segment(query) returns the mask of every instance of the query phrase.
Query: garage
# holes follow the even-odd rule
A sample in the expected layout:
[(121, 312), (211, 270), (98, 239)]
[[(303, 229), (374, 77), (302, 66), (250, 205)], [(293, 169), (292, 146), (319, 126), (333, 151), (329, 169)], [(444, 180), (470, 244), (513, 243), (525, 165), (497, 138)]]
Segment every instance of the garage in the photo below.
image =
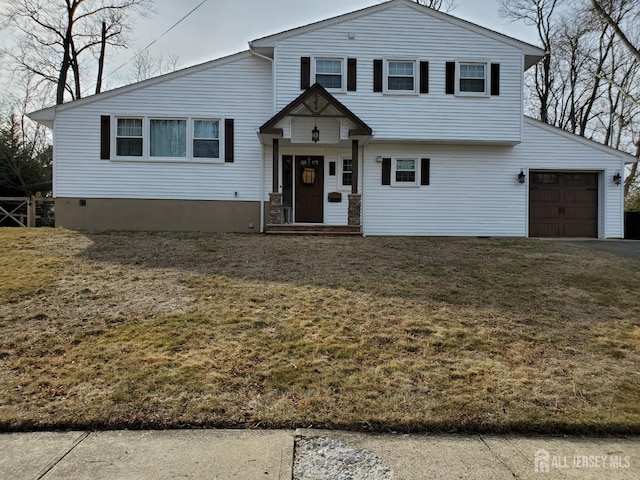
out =
[(529, 237), (598, 237), (598, 174), (583, 172), (530, 172), (530, 181)]

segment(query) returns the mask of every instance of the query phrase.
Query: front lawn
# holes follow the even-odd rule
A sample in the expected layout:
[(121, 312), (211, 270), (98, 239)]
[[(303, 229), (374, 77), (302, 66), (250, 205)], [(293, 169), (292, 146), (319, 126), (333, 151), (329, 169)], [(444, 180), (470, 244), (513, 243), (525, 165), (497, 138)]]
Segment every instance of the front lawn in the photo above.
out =
[(290, 237), (161, 233), (115, 233), (81, 234), (63, 230), (0, 229), (0, 430), (59, 428), (271, 427), (318, 427), (388, 431), (562, 432), (569, 433), (640, 433), (640, 263), (578, 245), (548, 241), (499, 239)]

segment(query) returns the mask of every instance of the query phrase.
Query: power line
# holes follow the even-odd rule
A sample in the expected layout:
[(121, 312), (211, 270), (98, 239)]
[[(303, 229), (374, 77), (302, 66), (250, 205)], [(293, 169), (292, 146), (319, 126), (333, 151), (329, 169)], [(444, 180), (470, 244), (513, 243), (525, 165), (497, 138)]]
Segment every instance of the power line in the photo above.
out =
[[(104, 80), (110, 77), (130, 63), (136, 58), (146, 51), (161, 39), (175, 28), (206, 3), (209, 0), (204, 0), (200, 3), (164, 32), (145, 47), (134, 55), (128, 60), (107, 75), (103, 77), (103, 81)], [(85, 92), (89, 90), (88, 88)]]

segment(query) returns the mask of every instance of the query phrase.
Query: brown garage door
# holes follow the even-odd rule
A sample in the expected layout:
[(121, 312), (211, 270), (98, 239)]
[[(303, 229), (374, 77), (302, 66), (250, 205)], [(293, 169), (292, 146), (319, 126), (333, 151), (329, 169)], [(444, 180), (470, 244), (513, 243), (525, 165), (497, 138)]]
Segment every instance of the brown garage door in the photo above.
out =
[(532, 172), (530, 180), (530, 214), (529, 237), (598, 237), (598, 173), (560, 172)]

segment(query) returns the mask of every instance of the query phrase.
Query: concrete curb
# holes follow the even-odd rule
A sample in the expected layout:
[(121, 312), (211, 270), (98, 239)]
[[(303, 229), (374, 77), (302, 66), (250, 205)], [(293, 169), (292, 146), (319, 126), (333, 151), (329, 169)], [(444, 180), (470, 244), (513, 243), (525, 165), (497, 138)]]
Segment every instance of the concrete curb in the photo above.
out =
[(502, 435), (431, 435), (371, 434), (321, 430), (299, 429), (294, 431), (210, 430), (140, 431), (38, 433), (16, 433), (0, 435), (0, 478), (13, 480), (166, 479), (184, 478), (197, 479), (267, 479), (290, 480), (293, 476), (295, 437), (324, 437), (336, 440), (347, 447), (372, 453), (393, 471), (393, 478), (401, 480), (436, 479), (531, 479), (632, 480), (640, 477), (640, 438), (534, 437)]

